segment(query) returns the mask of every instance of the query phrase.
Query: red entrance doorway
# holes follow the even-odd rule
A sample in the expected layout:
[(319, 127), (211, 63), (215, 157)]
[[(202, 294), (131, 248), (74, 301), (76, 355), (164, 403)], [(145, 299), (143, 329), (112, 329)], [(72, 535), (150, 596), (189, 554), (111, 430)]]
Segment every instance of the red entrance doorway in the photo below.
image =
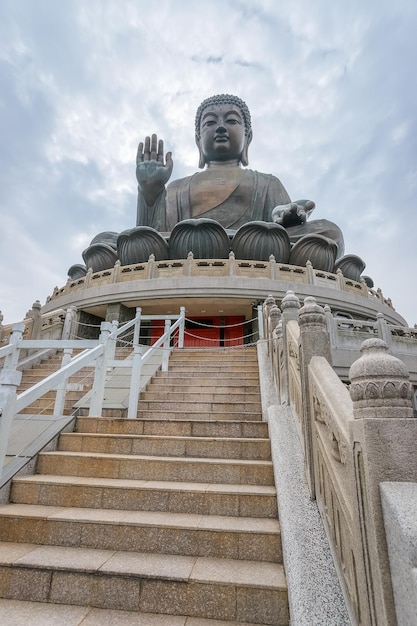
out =
[[(201, 347), (205, 348), (216, 347), (228, 347), (232, 346), (243, 345), (245, 332), (245, 316), (228, 316), (224, 317), (216, 316), (210, 317), (202, 317), (190, 319), (186, 319), (184, 339), (184, 347)], [(152, 328), (152, 343), (158, 339), (163, 333), (164, 327), (164, 321), (153, 321)]]

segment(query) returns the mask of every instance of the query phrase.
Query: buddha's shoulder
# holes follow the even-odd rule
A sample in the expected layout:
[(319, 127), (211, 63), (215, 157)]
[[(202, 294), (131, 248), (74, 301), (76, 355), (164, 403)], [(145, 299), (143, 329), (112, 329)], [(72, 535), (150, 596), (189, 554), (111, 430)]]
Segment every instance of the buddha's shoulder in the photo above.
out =
[(187, 177), (176, 179), (168, 184), (167, 188), (170, 192), (174, 192), (174, 193), (183, 189), (188, 186), (189, 186), (190, 182), (191, 182), (192, 176), (187, 176)]

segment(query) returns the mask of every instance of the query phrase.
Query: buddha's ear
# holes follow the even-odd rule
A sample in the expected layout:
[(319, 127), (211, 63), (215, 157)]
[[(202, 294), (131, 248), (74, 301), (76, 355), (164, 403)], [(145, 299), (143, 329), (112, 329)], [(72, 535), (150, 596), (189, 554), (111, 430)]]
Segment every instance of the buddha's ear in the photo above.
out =
[(200, 143), (200, 139), (196, 133), (195, 137), (195, 141), (199, 151), (199, 163), (198, 165), (200, 169), (203, 169), (205, 166), (205, 160), (201, 147)]
[(241, 156), (241, 162), (243, 166), (248, 166), (249, 162), (248, 157), (248, 149), (253, 137), (251, 129), (246, 137), (246, 138), (243, 150)]

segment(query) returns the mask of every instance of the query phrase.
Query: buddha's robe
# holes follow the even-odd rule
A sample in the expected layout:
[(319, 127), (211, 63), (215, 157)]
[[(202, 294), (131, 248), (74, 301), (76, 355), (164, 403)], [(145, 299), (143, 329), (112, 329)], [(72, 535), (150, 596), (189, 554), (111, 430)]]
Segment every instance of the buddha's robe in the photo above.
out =
[[(285, 205), (291, 202), (290, 197), (279, 179), (272, 175), (262, 173), (248, 169), (235, 168), (228, 170), (222, 167), (207, 176), (208, 169), (191, 176), (173, 181), (159, 196), (152, 207), (146, 204), (140, 188), (138, 194), (137, 226), (150, 226), (163, 233), (169, 233), (178, 222), (192, 218), (210, 218), (222, 224), (231, 234), (244, 224), (253, 221), (271, 221), (271, 213), (276, 206)], [(286, 228), (293, 244), (306, 234), (320, 234), (336, 242), (338, 246), (338, 257), (344, 253), (343, 235), (338, 226), (327, 220), (322, 219)]]
[(170, 232), (175, 224), (183, 220), (196, 217), (213, 219), (222, 224), (226, 229), (235, 230), (245, 223), (251, 221), (271, 221), (271, 213), (273, 208), (278, 205), (287, 204), (290, 199), (283, 185), (276, 177), (251, 170), (245, 169), (236, 184), (226, 185), (224, 189), (215, 191), (207, 196), (205, 203), (192, 203), (192, 187), (200, 173), (174, 181), (168, 186), (166, 192), (161, 193), (153, 207), (147, 206), (140, 191), (138, 195), (138, 216), (137, 225), (148, 225), (162, 232)]

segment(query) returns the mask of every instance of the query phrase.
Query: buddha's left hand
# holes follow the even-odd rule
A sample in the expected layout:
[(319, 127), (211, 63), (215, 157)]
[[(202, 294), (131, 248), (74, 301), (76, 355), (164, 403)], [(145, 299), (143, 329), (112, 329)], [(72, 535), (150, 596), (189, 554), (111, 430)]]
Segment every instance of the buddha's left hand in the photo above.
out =
[(315, 208), (315, 203), (310, 200), (303, 200), (298, 200), (285, 205), (279, 205), (272, 210), (271, 217), (272, 221), (285, 227), (286, 228), (292, 226), (300, 225), (306, 222), (308, 217)]

